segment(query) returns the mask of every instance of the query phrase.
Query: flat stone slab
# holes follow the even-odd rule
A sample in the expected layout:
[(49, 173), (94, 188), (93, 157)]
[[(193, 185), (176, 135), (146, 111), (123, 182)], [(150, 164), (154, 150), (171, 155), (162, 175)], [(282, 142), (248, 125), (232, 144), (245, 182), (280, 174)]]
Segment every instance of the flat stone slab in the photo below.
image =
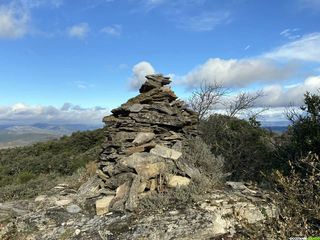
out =
[(167, 147), (159, 145), (156, 145), (155, 148), (151, 149), (150, 153), (154, 154), (155, 155), (160, 156), (164, 158), (168, 158), (174, 160), (178, 160), (182, 155), (182, 153), (173, 149), (171, 149)]
[(108, 209), (111, 202), (114, 197), (115, 196), (105, 196), (107, 197), (103, 197), (103, 198), (96, 201), (96, 214), (98, 215), (102, 215), (108, 213), (109, 209)]
[(136, 145), (140, 145), (151, 141), (155, 136), (155, 134), (151, 132), (139, 132), (135, 138), (133, 142)]

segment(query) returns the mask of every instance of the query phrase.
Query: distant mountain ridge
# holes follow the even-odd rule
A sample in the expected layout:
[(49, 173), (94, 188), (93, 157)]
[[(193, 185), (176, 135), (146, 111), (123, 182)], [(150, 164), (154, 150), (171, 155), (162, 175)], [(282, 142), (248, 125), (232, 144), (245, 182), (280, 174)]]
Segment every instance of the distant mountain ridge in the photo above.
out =
[(290, 123), (289, 121), (264, 121), (266, 122), (261, 122), (262, 126), (262, 128), (275, 132), (279, 133), (283, 133), (283, 132), (287, 131), (288, 127)]
[(29, 125), (0, 125), (0, 149), (16, 147), (29, 145), (36, 142), (41, 142), (59, 138), (65, 135), (70, 135), (74, 132), (79, 131), (93, 130), (102, 127), (102, 125), (70, 124), (55, 124), (39, 123)]

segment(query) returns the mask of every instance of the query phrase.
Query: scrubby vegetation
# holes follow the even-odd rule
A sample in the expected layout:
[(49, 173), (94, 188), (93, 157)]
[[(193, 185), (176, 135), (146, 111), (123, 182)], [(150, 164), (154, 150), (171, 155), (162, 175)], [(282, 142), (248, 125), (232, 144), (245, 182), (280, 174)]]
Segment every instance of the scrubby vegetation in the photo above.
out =
[(214, 155), (222, 155), (225, 159), (224, 171), (230, 174), (229, 180), (242, 181), (261, 181), (263, 177), (261, 173), (268, 170), (274, 166), (275, 162), (273, 154), (275, 148), (272, 143), (272, 137), (271, 133), (261, 128), (251, 124), (248, 121), (224, 115), (214, 114), (201, 122), (200, 129), (204, 141), (209, 145), (211, 150)]
[(271, 190), (273, 200), (279, 210), (279, 219), (271, 220), (262, 227), (257, 228), (243, 223), (242, 237), (253, 239), (286, 239), (291, 236), (319, 236), (320, 222), (320, 163), (319, 159), (320, 147), (320, 95), (305, 93), (305, 106), (301, 107), (302, 112), (290, 111), (288, 116), (292, 123), (289, 127), (288, 131), (281, 136), (272, 134), (262, 129), (256, 124), (228, 116), (213, 115), (202, 121), (200, 126), (205, 142), (210, 146), (213, 153), (220, 154), (225, 157), (225, 170), (231, 174), (229, 179), (238, 181), (243, 180), (253, 181)]
[(47, 189), (51, 188), (65, 176), (70, 176), (76, 173), (77, 170), (84, 167), (88, 162), (97, 160), (104, 134), (102, 129), (74, 133), (70, 136), (65, 136), (57, 140), (50, 141), (45, 143), (37, 143), (32, 146), (2, 150), (0, 152), (0, 201), (11, 199), (27, 198), (32, 197)]

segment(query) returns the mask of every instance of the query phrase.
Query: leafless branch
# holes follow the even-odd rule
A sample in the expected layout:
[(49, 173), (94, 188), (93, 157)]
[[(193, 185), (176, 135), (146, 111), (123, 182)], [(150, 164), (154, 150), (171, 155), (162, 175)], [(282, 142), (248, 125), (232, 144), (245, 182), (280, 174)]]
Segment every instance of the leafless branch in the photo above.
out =
[(254, 107), (256, 100), (264, 96), (264, 95), (263, 91), (258, 91), (252, 94), (252, 93), (243, 92), (238, 94), (229, 104), (228, 115), (232, 117), (236, 116), (235, 115), (251, 108)]
[(294, 122), (298, 119), (299, 119), (300, 115), (294, 106), (293, 102), (292, 104), (291, 102), (290, 105), (286, 107), (284, 113), (286, 117), (289, 121), (293, 123)]
[(220, 102), (221, 98), (228, 93), (228, 90), (219, 83), (215, 81), (214, 83), (202, 82), (199, 88), (194, 91), (188, 101), (188, 104), (191, 108), (192, 109), (199, 114), (199, 120), (201, 120), (205, 118), (214, 108), (216, 104)]

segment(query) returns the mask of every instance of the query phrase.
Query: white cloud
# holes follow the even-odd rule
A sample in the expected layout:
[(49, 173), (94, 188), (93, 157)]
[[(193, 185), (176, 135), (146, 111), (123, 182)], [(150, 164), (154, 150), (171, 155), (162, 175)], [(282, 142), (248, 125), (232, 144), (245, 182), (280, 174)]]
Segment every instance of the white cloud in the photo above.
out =
[(198, 15), (190, 16), (185, 16), (178, 20), (178, 27), (187, 30), (194, 31), (198, 32), (211, 31), (217, 26), (224, 23), (228, 23), (230, 20), (230, 13), (227, 11), (221, 12), (223, 11), (219, 12), (204, 12)]
[(109, 35), (116, 36), (120, 36), (122, 32), (122, 26), (120, 25), (115, 24), (117, 25), (108, 26), (101, 29), (101, 32)]
[(295, 29), (286, 29), (281, 32), (280, 31), (280, 35), (289, 39), (290, 40), (294, 40), (302, 36), (300, 36), (300, 35), (295, 32), (297, 32), (300, 30), (297, 28), (293, 28)]
[[(204, 81), (210, 82), (217, 81), (228, 87), (244, 87), (257, 82), (268, 82), (278, 80), (286, 80), (293, 77), (297, 77), (301, 70), (302, 63), (307, 62), (320, 63), (320, 33), (314, 33), (305, 35), (299, 39), (293, 40), (273, 50), (255, 57), (239, 59), (229, 59), (211, 58), (188, 73), (179, 81), (189, 87), (193, 87), (197, 86)], [(282, 35), (290, 36), (291, 32), (297, 31), (297, 29), (287, 29), (282, 32)]]
[(304, 95), (307, 91), (311, 93), (316, 93), (319, 88), (320, 90), (320, 76), (311, 76), (307, 78), (302, 83), (296, 84), (289, 86), (282, 86), (278, 84), (267, 86), (262, 89), (265, 94), (265, 96), (258, 101), (258, 105), (262, 106), (279, 107), (285, 107), (290, 105), (299, 106), (303, 104)]
[(28, 24), (30, 20), (30, 16), (28, 11), (14, 4), (9, 4), (11, 5), (0, 5), (0, 38), (4, 38), (11, 39), (23, 37), (28, 31)]
[(284, 60), (297, 60), (301, 61), (320, 62), (320, 33), (316, 32), (318, 33), (314, 33), (306, 35), (297, 40), (293, 41), (290, 42), (272, 51), (265, 54), (264, 53), (264, 57), (271, 58), (269, 59)]
[(128, 86), (132, 89), (137, 89), (144, 83), (146, 79), (145, 76), (149, 74), (153, 74), (155, 73), (155, 69), (153, 67), (149, 62), (143, 61), (135, 65), (132, 70), (133, 71), (133, 75), (130, 79), (130, 83), (129, 81), (130, 86)]
[(19, 124), (48, 123), (63, 123), (86, 124), (100, 124), (104, 116), (108, 114), (108, 112), (105, 108), (99, 107), (87, 108), (83, 108), (77, 105), (74, 105), (69, 103), (65, 103), (61, 108), (57, 108), (52, 106), (45, 106), (27, 105), (22, 103), (18, 103), (11, 106), (0, 106), (0, 124), (6, 124), (10, 123)]
[(31, 27), (32, 11), (37, 8), (44, 7), (50, 7), (57, 8), (63, 5), (63, 0), (13, 0), (9, 1), (0, 1), (0, 38), (9, 39), (15, 39), (23, 37), (30, 33), (39, 33), (43, 31), (35, 29), (35, 27)]
[(243, 87), (255, 82), (260, 81), (266, 81), (275, 80), (286, 79), (294, 73), (295, 69), (294, 65), (289, 65), (279, 66), (274, 62), (263, 59), (256, 58), (250, 59), (232, 59), (226, 60), (218, 58), (211, 58), (201, 65), (197, 67), (191, 71), (183, 78), (181, 83), (185, 84), (190, 87), (194, 87), (198, 86), (202, 82), (208, 82), (208, 83), (216, 81), (222, 84), (227, 87)]
[(81, 23), (76, 25), (75, 25), (70, 28), (69, 27), (68, 33), (70, 37), (79, 38), (77, 39), (82, 39), (86, 38), (90, 30), (89, 25), (86, 23)]

